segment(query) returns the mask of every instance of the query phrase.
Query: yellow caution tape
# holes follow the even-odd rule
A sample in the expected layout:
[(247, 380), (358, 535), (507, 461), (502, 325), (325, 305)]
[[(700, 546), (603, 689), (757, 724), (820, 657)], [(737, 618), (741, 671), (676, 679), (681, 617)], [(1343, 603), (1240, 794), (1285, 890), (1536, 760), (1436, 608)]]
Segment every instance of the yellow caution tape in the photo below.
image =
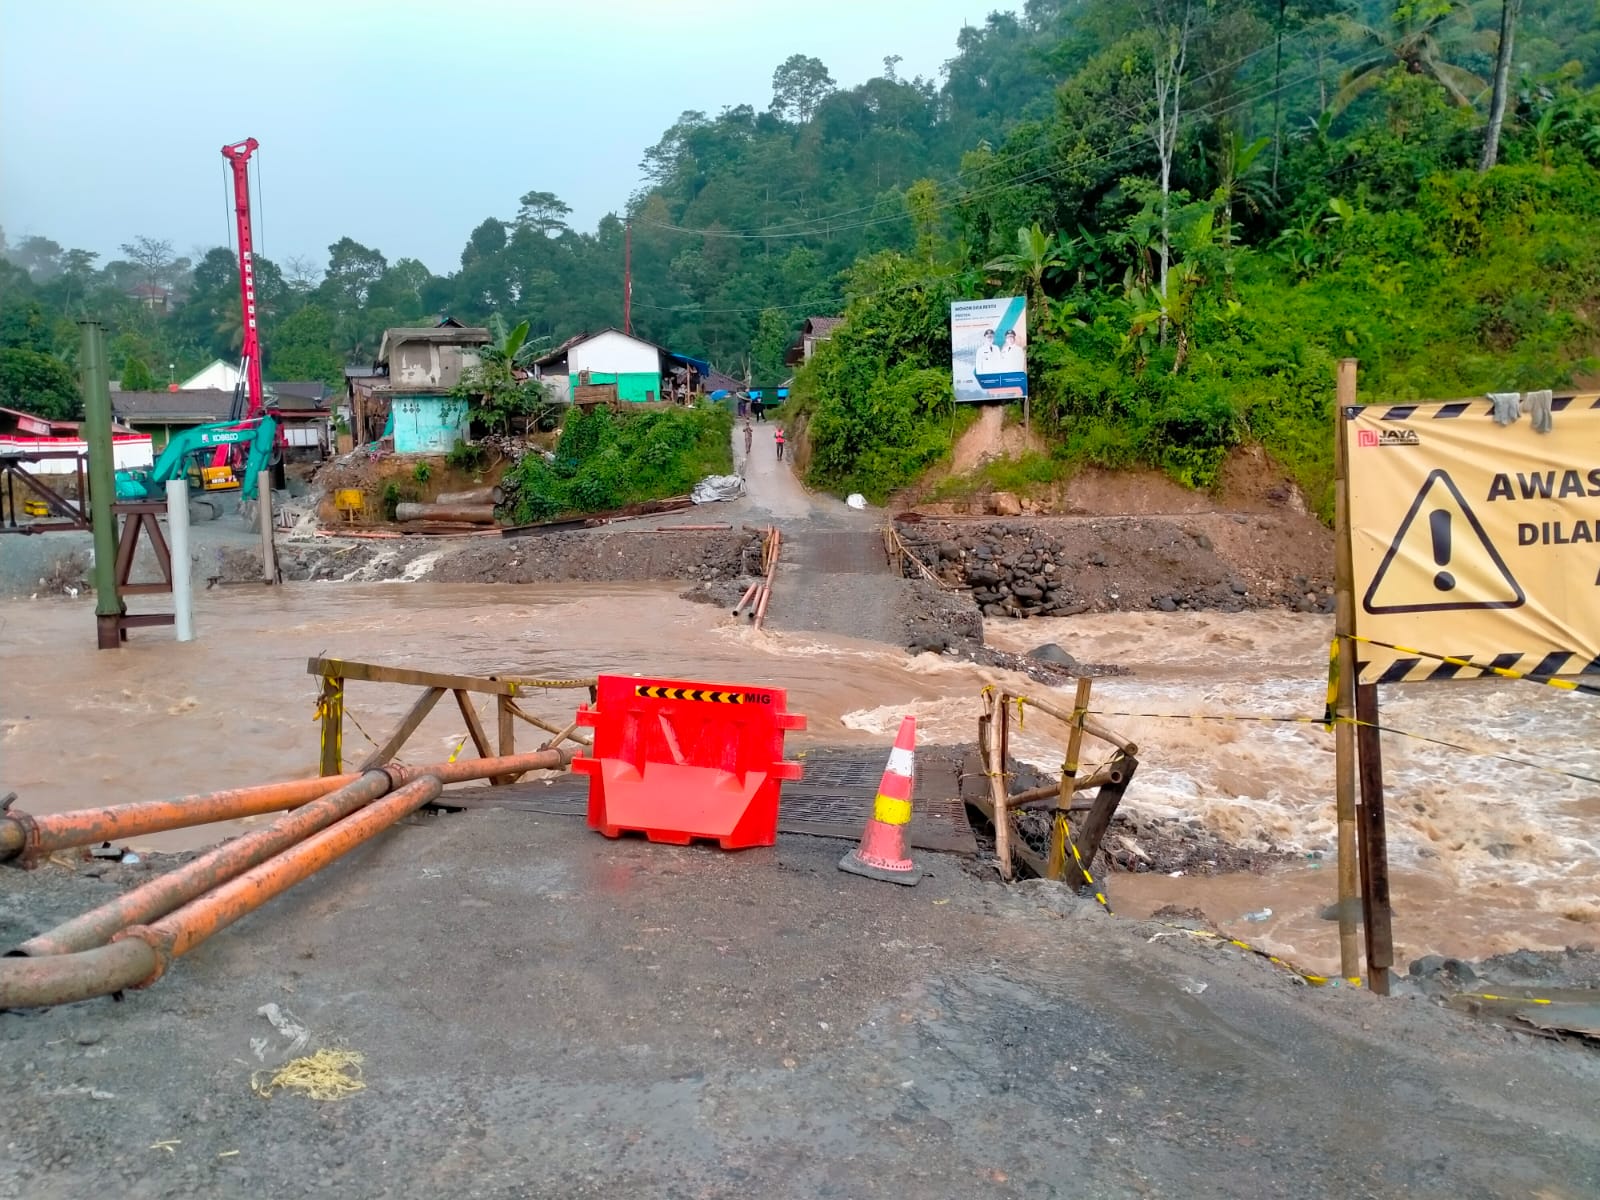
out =
[(1600, 695), (1600, 685), (1582, 683), (1572, 680), (1548, 678), (1521, 672), (1512, 669), (1477, 663), (1473, 661), (1351, 634), (1346, 636), (1353, 641), (1394, 650), (1405, 654), (1423, 657), (1459, 667), (1468, 668), (1510, 679), (1530, 682), (1565, 691)]
[(1096, 883), (1088, 868), (1084, 863), (1070, 831), (1070, 824), (1063, 821), (1062, 825), (1065, 838), (1074, 860), (1085, 881), (1092, 891), (1096, 899), (1109, 916), (1113, 913), (1106, 896)]
[(1327, 690), (1323, 725), (1326, 732), (1333, 732), (1336, 721), (1340, 682), (1339, 640), (1336, 636), (1330, 644)]
[(1551, 1005), (1556, 1002), (1548, 998), (1529, 997), (1517, 997), (1486, 993), (1459, 993), (1458, 995), (1468, 998), (1546, 1006)]
[[(1222, 942), (1247, 951), (1291, 972), (1313, 986), (1327, 986), (1332, 980), (1328, 977), (1306, 971), (1271, 953), (1225, 933), (1219, 933), (1168, 924), (1168, 926), (1189, 936)], [(1350, 977), (1345, 981), (1358, 987), (1362, 982), (1359, 977)]]

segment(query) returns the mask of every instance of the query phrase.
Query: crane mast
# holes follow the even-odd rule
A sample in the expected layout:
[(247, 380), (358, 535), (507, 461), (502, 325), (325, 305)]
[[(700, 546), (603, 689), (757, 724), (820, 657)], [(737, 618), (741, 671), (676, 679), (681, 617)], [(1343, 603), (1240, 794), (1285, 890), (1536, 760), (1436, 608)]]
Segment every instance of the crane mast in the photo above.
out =
[(232, 167), (237, 232), (242, 313), (242, 366), (241, 389), (236, 391), (230, 419), (235, 420), (255, 418), (262, 413), (264, 406), (253, 260), (253, 247), (248, 172), (248, 160), (260, 145), (252, 136), (241, 142), (224, 146), (221, 151)]

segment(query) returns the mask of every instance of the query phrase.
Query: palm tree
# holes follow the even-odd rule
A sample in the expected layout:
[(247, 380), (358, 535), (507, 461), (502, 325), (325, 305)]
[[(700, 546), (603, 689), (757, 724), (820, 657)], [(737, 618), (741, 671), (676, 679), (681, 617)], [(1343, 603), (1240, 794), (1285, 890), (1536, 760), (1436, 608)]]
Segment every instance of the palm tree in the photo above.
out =
[(1483, 78), (1444, 59), (1443, 41), (1452, 31), (1445, 27), (1459, 14), (1469, 11), (1461, 0), (1444, 0), (1436, 5), (1423, 6), (1414, 0), (1397, 0), (1389, 31), (1352, 20), (1344, 22), (1346, 28), (1376, 56), (1346, 74), (1331, 107), (1335, 113), (1343, 110), (1359, 96), (1377, 86), (1394, 66), (1402, 67), (1407, 73), (1427, 77), (1442, 87), (1459, 107), (1470, 107), (1487, 86)]
[(1045, 233), (1036, 221), (1031, 228), (1018, 228), (1017, 233), (1017, 252), (1000, 256), (985, 265), (985, 270), (998, 273), (1004, 278), (1020, 281), (1030, 307), (1035, 305), (1042, 322), (1048, 318), (1048, 298), (1043, 288), (1047, 274), (1068, 267), (1068, 260), (1062, 254), (1055, 236)]

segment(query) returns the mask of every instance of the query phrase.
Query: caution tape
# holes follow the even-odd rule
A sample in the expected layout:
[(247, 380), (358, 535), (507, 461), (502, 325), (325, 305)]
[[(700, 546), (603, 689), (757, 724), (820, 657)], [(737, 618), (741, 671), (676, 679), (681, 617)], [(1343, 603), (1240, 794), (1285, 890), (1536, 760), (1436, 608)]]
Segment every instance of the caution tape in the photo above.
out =
[(1352, 641), (1386, 648), (1406, 654), (1419, 656), (1463, 668), (1475, 670), (1509, 679), (1539, 684), (1560, 690), (1600, 696), (1600, 685), (1583, 683), (1572, 680), (1550, 678), (1517, 671), (1513, 669), (1478, 663), (1470, 660), (1439, 654), (1413, 647), (1409, 647), (1352, 634), (1343, 635)]
[[(1270, 952), (1227, 934), (1167, 924), (1171, 928), (1192, 937), (1222, 942), (1244, 950), (1294, 974), (1312, 986), (1322, 987), (1339, 981), (1332, 978), (1307, 971)], [(1354, 986), (1361, 986), (1362, 980), (1358, 977), (1349, 977), (1344, 981)]]
[(1336, 722), (1340, 685), (1339, 638), (1335, 636), (1330, 645), (1327, 690), (1323, 724), (1325, 731), (1332, 732)]
[(1464, 998), (1545, 1006), (1553, 1005), (1557, 1002), (1549, 998), (1507, 996), (1489, 993), (1458, 993), (1457, 996)]
[(516, 696), (518, 688), (564, 689), (569, 688), (587, 688), (595, 685), (595, 680), (591, 678), (561, 679), (532, 679), (518, 678), (502, 680), (512, 689), (512, 694)]
[(635, 697), (666, 700), (691, 701), (711, 703), (744, 704), (760, 696), (737, 691), (730, 691), (654, 686), (637, 686), (634, 690)]
[(1066, 842), (1075, 863), (1098, 902), (1109, 916), (1113, 913), (1105, 894), (1096, 883), (1088, 868), (1084, 863), (1071, 833), (1070, 824), (1063, 819), (1062, 826)]

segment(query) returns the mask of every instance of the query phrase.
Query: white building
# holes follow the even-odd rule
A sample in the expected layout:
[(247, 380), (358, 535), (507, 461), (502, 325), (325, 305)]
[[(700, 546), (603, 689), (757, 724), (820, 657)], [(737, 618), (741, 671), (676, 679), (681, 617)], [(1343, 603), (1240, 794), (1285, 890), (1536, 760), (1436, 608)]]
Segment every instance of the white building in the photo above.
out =
[(219, 359), (214, 361), (202, 370), (179, 384), (179, 390), (197, 390), (216, 389), (232, 393), (237, 387), (241, 378), (241, 373), (238, 367), (225, 362)]

